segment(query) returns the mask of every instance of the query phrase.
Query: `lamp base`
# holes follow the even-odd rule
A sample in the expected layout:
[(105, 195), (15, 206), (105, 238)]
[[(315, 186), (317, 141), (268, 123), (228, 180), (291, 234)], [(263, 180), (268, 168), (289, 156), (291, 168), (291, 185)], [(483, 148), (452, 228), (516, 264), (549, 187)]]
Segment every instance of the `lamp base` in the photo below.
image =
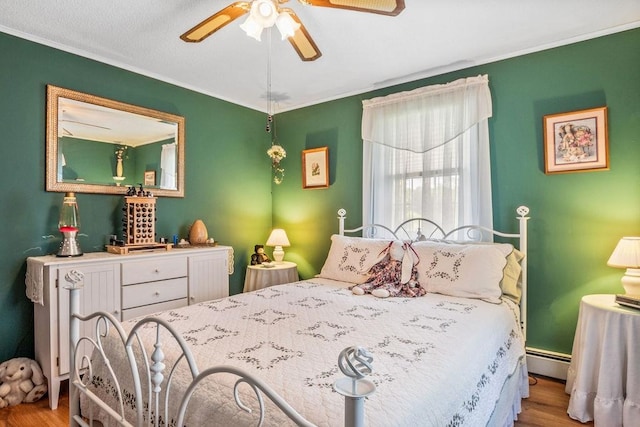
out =
[(78, 242), (76, 238), (77, 231), (72, 231), (68, 232), (66, 230), (62, 235), (64, 236), (56, 256), (61, 257), (71, 257), (82, 256), (83, 253)]
[(275, 246), (275, 247), (273, 251), (273, 257), (275, 262), (278, 263), (282, 263), (284, 256), (284, 251), (282, 248), (282, 246)]
[(622, 277), (621, 281), (627, 295), (640, 295), (640, 269), (627, 268), (625, 275)]

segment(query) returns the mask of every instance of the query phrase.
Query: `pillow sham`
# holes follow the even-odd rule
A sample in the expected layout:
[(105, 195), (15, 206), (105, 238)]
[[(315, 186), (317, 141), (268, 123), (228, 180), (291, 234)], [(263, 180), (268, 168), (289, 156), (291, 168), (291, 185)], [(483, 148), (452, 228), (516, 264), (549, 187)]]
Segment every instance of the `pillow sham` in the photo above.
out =
[(462, 244), (426, 241), (413, 243), (413, 247), (419, 259), (418, 268), (418, 282), (429, 292), (438, 293), (452, 296), (481, 299), (493, 303), (500, 303), (502, 292), (500, 285), (503, 279), (508, 256), (514, 251), (513, 245), (504, 243), (488, 244)]
[(359, 284), (364, 283), (370, 276), (369, 270), (389, 253), (387, 249), (390, 245), (401, 244), (401, 242), (397, 242), (386, 239), (374, 239), (358, 237), (350, 237), (335, 234), (331, 236), (331, 246), (324, 264), (318, 277)]
[[(507, 262), (503, 270), (503, 277), (500, 283), (500, 287), (502, 291), (502, 295), (510, 299), (518, 305), (520, 302), (522, 293), (521, 278), (522, 269), (520, 264), (525, 255), (520, 251), (510, 245), (513, 250), (507, 257)], [(501, 244), (502, 243), (486, 242), (464, 242), (456, 241), (453, 243), (464, 244), (491, 245)]]

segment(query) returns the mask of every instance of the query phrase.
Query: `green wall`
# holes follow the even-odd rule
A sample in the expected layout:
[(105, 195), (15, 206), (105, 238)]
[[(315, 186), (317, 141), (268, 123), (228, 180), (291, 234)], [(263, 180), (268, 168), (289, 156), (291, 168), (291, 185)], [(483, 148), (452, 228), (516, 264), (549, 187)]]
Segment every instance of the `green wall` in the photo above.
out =
[[(230, 293), (241, 293), (244, 277), (244, 268), (255, 244), (266, 240), (272, 223), (270, 163), (266, 153), (271, 141), (264, 131), (264, 114), (207, 96), (74, 55), (0, 33), (0, 114), (2, 155), (0, 159), (0, 201), (2, 212), (0, 234), (6, 243), (0, 247), (0, 345), (0, 361), (19, 356), (33, 357), (33, 308), (24, 291), (25, 257), (54, 253), (61, 241), (56, 222), (63, 194), (45, 192), (45, 119), (46, 85), (50, 84), (162, 111), (185, 117), (186, 153), (185, 197), (158, 199), (158, 236), (178, 234), (186, 238), (191, 223), (198, 218), (203, 220), (211, 237), (235, 248), (235, 272), (230, 279)], [(108, 235), (119, 232), (122, 196), (77, 194), (82, 226), (80, 242), (84, 252), (103, 250)]]
[[(4, 53), (0, 73), (0, 143), (3, 155), (0, 159), (0, 201), (4, 211), (0, 232), (7, 242), (0, 251), (0, 309), (4, 321), (0, 323), (0, 360), (33, 354), (32, 304), (24, 296), (25, 257), (55, 252), (60, 241), (56, 226), (61, 194), (44, 192), (45, 136), (45, 86), (51, 84), (184, 116), (186, 120), (186, 189), (184, 198), (161, 198), (158, 203), (158, 233), (187, 235), (189, 225), (198, 217), (206, 223), (210, 236), (235, 248), (235, 273), (231, 276), (230, 293), (241, 292), (245, 266), (254, 244), (264, 242), (272, 225), (285, 227), (293, 246), (286, 249), (286, 259), (297, 262), (301, 276), (308, 279), (318, 272), (329, 249), (329, 235), (337, 231), (337, 208), (348, 209), (347, 227), (361, 224), (362, 170), (360, 128), (362, 99), (485, 73), (489, 75), (495, 111), (490, 123), (495, 227), (516, 231), (515, 208), (523, 203), (531, 207), (530, 236), (529, 346), (570, 354), (580, 297), (585, 294), (623, 292), (619, 280), (623, 272), (606, 266), (606, 261), (620, 236), (640, 234), (640, 136), (640, 29), (635, 30), (468, 69), (276, 115), (279, 141), (288, 150), (283, 184), (271, 185), (270, 164), (265, 154), (270, 142), (264, 131), (264, 114), (110, 66), (0, 33), (0, 52)], [(610, 171), (545, 176), (542, 148), (542, 115), (601, 106), (609, 107)], [(78, 194), (82, 224), (81, 244), (85, 251), (101, 250), (107, 236), (118, 230), (121, 200), (119, 196)], [(301, 150), (328, 145), (330, 152), (330, 188), (303, 191), (301, 183)]]
[[(329, 235), (337, 230), (336, 210), (342, 207), (348, 211), (347, 226), (357, 226), (361, 223), (362, 143), (360, 138), (361, 100), (432, 84), (445, 83), (462, 77), (489, 74), (494, 113), (490, 123), (494, 225), (501, 230), (517, 231), (515, 208), (524, 204), (531, 208), (529, 227), (529, 315), (528, 346), (565, 353), (571, 352), (580, 298), (586, 294), (624, 292), (619, 280), (624, 271), (606, 266), (606, 262), (620, 236), (640, 235), (640, 28), (609, 36), (459, 71), (277, 115), (280, 142), (289, 152), (284, 164), (287, 175), (284, 183), (273, 190), (274, 225), (286, 227), (292, 245), (287, 251), (286, 259), (299, 262), (301, 275), (307, 279), (319, 271), (329, 248)], [(608, 130), (610, 149), (610, 171), (544, 175), (542, 143), (542, 120), (544, 115), (590, 108), (608, 106)], [(300, 150), (328, 145), (330, 153), (331, 187), (325, 190), (302, 190)]]

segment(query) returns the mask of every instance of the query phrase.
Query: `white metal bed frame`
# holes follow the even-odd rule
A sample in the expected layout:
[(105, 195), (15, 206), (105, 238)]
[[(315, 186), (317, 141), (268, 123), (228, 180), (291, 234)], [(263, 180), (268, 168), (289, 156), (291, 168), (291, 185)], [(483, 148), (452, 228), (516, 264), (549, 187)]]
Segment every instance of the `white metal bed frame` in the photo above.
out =
[[(233, 396), (238, 407), (246, 412), (253, 412), (241, 401), (238, 390), (241, 385), (249, 386), (255, 394), (258, 403), (259, 425), (263, 423), (265, 415), (264, 395), (270, 400), (285, 414), (299, 426), (313, 426), (269, 386), (260, 379), (238, 368), (226, 365), (216, 366), (200, 371), (185, 340), (164, 320), (151, 317), (139, 320), (128, 335), (117, 319), (109, 313), (98, 312), (84, 316), (79, 314), (82, 273), (74, 271), (65, 276), (70, 292), (70, 426), (93, 426), (92, 414), (85, 414), (88, 418), (82, 416), (80, 408), (80, 394), (107, 412), (119, 426), (162, 426), (161, 419), (168, 420), (172, 416), (177, 418), (177, 425), (182, 426), (190, 399), (200, 383), (210, 376), (222, 373), (231, 374), (236, 377)], [(352, 229), (345, 229), (346, 210), (338, 210), (339, 231), (341, 235), (380, 228), (390, 232), (396, 239), (401, 232), (408, 236), (407, 225), (415, 221), (424, 222), (434, 228), (428, 238), (441, 234), (438, 238), (443, 240), (462, 231), (472, 240), (481, 241), (484, 234), (519, 240), (519, 250), (525, 254), (522, 264), (521, 326), (526, 340), (527, 224), (529, 209), (521, 205), (517, 210), (520, 232), (515, 234), (504, 233), (479, 226), (463, 226), (447, 232), (431, 220), (420, 218), (406, 221), (393, 230), (383, 225), (371, 224)], [(371, 358), (364, 348), (351, 347), (344, 350), (338, 357), (338, 367), (347, 376), (334, 384), (334, 389), (345, 397), (345, 426), (364, 427), (364, 398), (375, 391), (375, 385), (364, 377), (371, 372)], [(125, 419), (122, 390), (104, 351), (102, 341), (113, 327), (125, 347), (134, 384), (136, 408), (136, 423), (132, 424)], [(92, 377), (92, 362), (87, 355), (76, 361), (76, 355), (82, 342), (88, 342), (94, 349), (94, 357), (99, 356), (106, 365), (115, 384), (120, 408), (111, 408), (86, 386)], [(181, 363), (187, 366), (191, 375), (191, 382), (185, 394), (176, 397), (181, 403), (177, 414), (168, 414), (168, 401), (172, 398), (171, 387), (177, 367)], [(183, 353), (168, 370), (164, 363), (163, 343), (160, 339), (161, 331), (167, 331)], [(148, 356), (141, 343), (136, 331), (150, 325), (156, 328), (156, 339), (153, 352)], [(80, 337), (80, 323), (96, 319), (94, 337)], [(136, 348), (142, 352), (143, 369), (139, 369), (135, 354)], [(148, 406), (144, 410), (143, 381), (146, 385)], [(418, 236), (414, 240), (424, 240), (418, 225)], [(165, 391), (161, 387), (166, 376)]]
[[(507, 239), (514, 239), (519, 243), (515, 246), (525, 256), (520, 263), (522, 269), (521, 280), (522, 295), (519, 303), (521, 327), (526, 342), (527, 334), (527, 279), (528, 245), (527, 226), (529, 210), (528, 206), (519, 206), (516, 210), (519, 227), (519, 233), (506, 233), (476, 225), (469, 225), (461, 226), (447, 232), (439, 225), (430, 219), (422, 218), (414, 218), (405, 221), (394, 229), (380, 224), (370, 224), (351, 229), (345, 229), (346, 210), (338, 209), (339, 234), (362, 232), (364, 237), (374, 237), (376, 230), (381, 229), (386, 231), (397, 239), (414, 241), (427, 240), (450, 240), (454, 236), (463, 234), (466, 241), (492, 241), (495, 236)], [(418, 223), (416, 236), (412, 238), (408, 229), (414, 223)], [(432, 229), (427, 235), (422, 233), (422, 222)]]

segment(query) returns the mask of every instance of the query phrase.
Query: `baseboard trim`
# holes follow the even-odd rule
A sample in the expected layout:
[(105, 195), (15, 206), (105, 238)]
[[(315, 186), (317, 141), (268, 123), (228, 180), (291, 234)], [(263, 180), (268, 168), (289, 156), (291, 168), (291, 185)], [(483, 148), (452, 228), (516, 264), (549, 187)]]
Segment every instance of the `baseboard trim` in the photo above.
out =
[(566, 380), (569, 366), (571, 359), (571, 355), (536, 348), (526, 347), (527, 359), (527, 368), (530, 374), (536, 374), (558, 379), (562, 380)]

